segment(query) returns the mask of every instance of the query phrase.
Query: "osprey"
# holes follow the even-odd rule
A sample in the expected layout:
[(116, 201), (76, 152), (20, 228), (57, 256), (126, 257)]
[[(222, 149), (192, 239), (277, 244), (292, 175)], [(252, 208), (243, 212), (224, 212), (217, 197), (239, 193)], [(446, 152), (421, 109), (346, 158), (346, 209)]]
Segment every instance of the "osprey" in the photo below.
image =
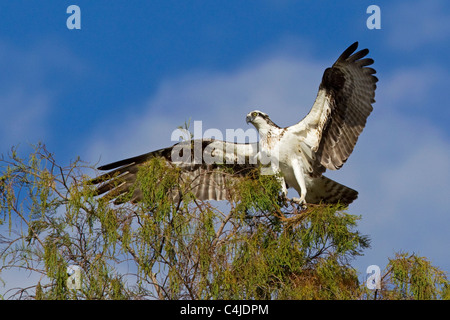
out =
[[(247, 113), (246, 122), (251, 123), (258, 130), (260, 138), (258, 143), (238, 143), (209, 139), (199, 139), (177, 143), (172, 146), (102, 166), (97, 169), (110, 171), (92, 180), (92, 184), (98, 184), (97, 194), (109, 193), (112, 198), (116, 198), (115, 204), (122, 202), (119, 196), (133, 190), (130, 202), (136, 202), (142, 200), (142, 191), (137, 188), (131, 189), (136, 180), (137, 173), (140, 167), (152, 158), (161, 157), (170, 165), (181, 168), (180, 178), (190, 183), (194, 195), (201, 200), (227, 200), (226, 182), (230, 179), (236, 179), (247, 176), (251, 169), (262, 165), (272, 173), (277, 173), (277, 178), (281, 185), (283, 195), (287, 197), (287, 189), (292, 186), (301, 197), (292, 199), (301, 205), (322, 203), (329, 204), (339, 203), (347, 205), (357, 198), (358, 192), (323, 176), (326, 169), (337, 170), (345, 163), (352, 151), (373, 107), (377, 78), (373, 75), (377, 72), (369, 66), (375, 62), (370, 58), (365, 58), (370, 50), (366, 49), (355, 52), (358, 46), (356, 42), (345, 50), (330, 68), (325, 69), (315, 101), (309, 113), (300, 121), (292, 126), (281, 128), (272, 121), (267, 114), (257, 110)], [(231, 168), (233, 174), (223, 172), (223, 166)]]

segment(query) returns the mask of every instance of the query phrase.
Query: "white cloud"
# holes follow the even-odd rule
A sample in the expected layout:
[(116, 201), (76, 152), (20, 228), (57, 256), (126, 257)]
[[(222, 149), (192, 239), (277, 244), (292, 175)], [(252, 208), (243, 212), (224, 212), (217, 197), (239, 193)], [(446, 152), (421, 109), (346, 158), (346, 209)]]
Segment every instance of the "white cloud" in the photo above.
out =
[(409, 113), (412, 110), (426, 111), (427, 110), (433, 111), (438, 109), (439, 105), (433, 106), (429, 106), (430, 102), (436, 102), (434, 95), (444, 89), (443, 85), (447, 82), (449, 75), (448, 71), (444, 68), (428, 62), (427, 63), (408, 67), (400, 67), (390, 74), (385, 75), (379, 85), (378, 91), (382, 91), (377, 100), (380, 104), (387, 105), (396, 110)]

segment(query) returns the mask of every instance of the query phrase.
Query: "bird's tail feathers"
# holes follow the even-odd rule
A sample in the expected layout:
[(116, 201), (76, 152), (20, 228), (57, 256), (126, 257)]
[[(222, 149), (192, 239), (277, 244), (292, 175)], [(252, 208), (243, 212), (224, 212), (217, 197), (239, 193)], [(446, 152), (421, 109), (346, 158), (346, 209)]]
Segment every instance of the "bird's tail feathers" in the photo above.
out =
[(355, 190), (341, 184), (324, 176), (318, 177), (313, 179), (307, 193), (306, 198), (306, 203), (314, 203), (335, 204), (339, 203), (347, 206), (355, 200), (358, 196), (358, 192)]

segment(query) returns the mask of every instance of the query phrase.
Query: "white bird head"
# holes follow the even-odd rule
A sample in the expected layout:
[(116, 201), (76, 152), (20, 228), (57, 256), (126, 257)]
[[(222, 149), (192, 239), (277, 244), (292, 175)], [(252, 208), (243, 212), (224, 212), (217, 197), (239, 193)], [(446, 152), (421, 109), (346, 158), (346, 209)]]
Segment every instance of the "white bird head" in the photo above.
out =
[(254, 110), (247, 114), (246, 119), (247, 124), (250, 123), (254, 125), (257, 130), (263, 129), (267, 129), (267, 130), (274, 127), (278, 127), (278, 126), (274, 124), (267, 114), (263, 112), (258, 110)]

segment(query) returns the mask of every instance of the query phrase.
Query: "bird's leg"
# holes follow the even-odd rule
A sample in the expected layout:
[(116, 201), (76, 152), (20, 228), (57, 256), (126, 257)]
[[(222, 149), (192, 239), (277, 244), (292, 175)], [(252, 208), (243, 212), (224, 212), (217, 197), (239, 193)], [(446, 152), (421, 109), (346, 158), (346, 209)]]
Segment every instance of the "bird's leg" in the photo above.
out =
[(285, 181), (284, 177), (278, 174), (276, 177), (277, 181), (280, 183), (281, 187), (281, 199), (286, 206), (290, 199), (288, 198), (288, 194), (287, 185)]
[(301, 198), (295, 197), (294, 197), (290, 200), (295, 203), (299, 205), (300, 208), (305, 209), (307, 208), (306, 203), (306, 201), (300, 197)]
[(292, 161), (292, 165), (295, 177), (300, 187), (300, 198), (294, 197), (293, 196), (292, 201), (298, 203), (301, 207), (306, 208), (306, 194), (307, 192), (305, 180), (304, 176), (302, 172), (302, 169), (297, 159), (293, 159)]

